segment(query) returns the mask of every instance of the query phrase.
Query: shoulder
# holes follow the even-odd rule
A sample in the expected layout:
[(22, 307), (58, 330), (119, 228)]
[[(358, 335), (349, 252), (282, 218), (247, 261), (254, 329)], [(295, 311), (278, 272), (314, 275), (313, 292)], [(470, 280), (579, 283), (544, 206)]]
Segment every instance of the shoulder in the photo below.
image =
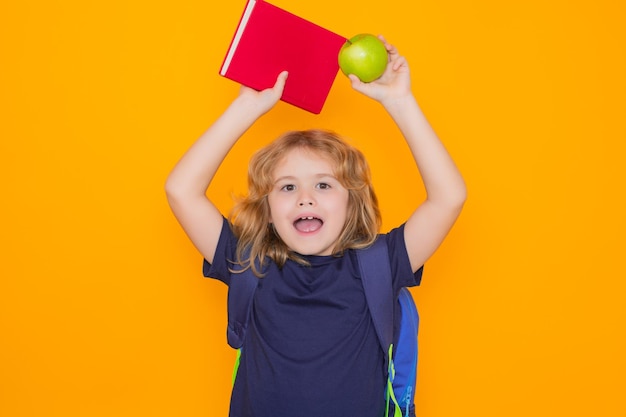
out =
[(406, 287), (419, 285), (422, 277), (423, 267), (421, 267), (414, 273), (412, 269), (410, 260), (405, 241), (405, 224), (403, 224), (395, 228), (384, 234), (379, 235), (379, 238), (384, 240), (388, 249), (389, 259), (395, 284), (401, 287)]
[(211, 264), (205, 258), (203, 261), (203, 274), (204, 276), (218, 279), (228, 284), (230, 277), (230, 270), (232, 266), (230, 261), (234, 259), (236, 254), (238, 240), (233, 232), (231, 223), (225, 218), (223, 218), (220, 234), (213, 261)]

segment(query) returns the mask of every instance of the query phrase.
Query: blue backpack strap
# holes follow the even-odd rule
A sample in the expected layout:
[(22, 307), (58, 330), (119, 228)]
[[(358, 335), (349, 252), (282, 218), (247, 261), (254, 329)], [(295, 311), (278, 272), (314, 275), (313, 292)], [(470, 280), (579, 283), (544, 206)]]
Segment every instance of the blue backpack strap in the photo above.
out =
[(370, 248), (363, 250), (356, 250), (361, 277), (366, 299), (377, 335), (385, 353), (387, 353), (389, 347), (393, 342), (393, 302), (394, 298), (393, 294), (392, 279), (387, 247), (385, 240), (379, 237)]
[(388, 371), (386, 394), (386, 408), (385, 417), (389, 416), (390, 400), (394, 405), (394, 417), (401, 417), (401, 412), (394, 393), (393, 382), (395, 375), (395, 369), (393, 361), (394, 305), (394, 298), (390, 265), (387, 247), (385, 240), (379, 237), (372, 246), (364, 250), (357, 251), (357, 258), (366, 300), (379, 341), (386, 355)]
[(396, 398), (402, 410), (402, 416), (414, 416), (414, 397), (416, 384), (418, 355), (418, 342), (417, 337), (419, 326), (419, 316), (412, 296), (408, 289), (402, 288), (398, 296), (398, 301), (396, 314), (397, 316), (396, 320), (400, 322), (394, 342), (395, 350), (395, 354), (393, 359), (395, 370), (395, 376), (393, 382), (393, 386)]
[(394, 417), (407, 416), (414, 416), (414, 396), (416, 379), (417, 357), (417, 334), (419, 322), (419, 317), (412, 296), (406, 288), (402, 288), (395, 299), (393, 292), (392, 277), (387, 247), (385, 240), (379, 237), (370, 248), (357, 251), (357, 256), (366, 299), (379, 340), (387, 356), (388, 363), (387, 414), (389, 409), (389, 401), (393, 402), (393, 409)]
[(252, 303), (255, 291), (257, 287), (259, 278), (255, 276), (251, 269), (251, 267), (240, 273), (235, 273), (231, 275), (231, 279), (229, 284), (227, 304), (228, 314), (227, 340), (229, 345), (237, 350), (242, 347), (249, 322)]

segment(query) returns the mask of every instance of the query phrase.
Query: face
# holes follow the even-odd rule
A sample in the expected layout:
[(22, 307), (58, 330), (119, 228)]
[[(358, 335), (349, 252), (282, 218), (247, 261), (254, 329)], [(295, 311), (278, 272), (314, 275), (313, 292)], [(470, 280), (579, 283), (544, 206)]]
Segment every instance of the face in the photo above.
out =
[(302, 149), (295, 149), (288, 152), (275, 168), (273, 187), (268, 196), (271, 220), (279, 236), (291, 250), (303, 255), (331, 255), (346, 222), (348, 205), (348, 192), (334, 176), (331, 161), (312, 152)]

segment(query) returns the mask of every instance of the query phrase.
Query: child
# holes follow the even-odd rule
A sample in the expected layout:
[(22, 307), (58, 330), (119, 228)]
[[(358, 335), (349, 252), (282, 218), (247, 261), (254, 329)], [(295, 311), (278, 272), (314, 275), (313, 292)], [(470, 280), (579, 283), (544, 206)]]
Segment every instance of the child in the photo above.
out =
[[(238, 278), (236, 268), (251, 268), (260, 279), (253, 306), (231, 399), (230, 417), (380, 417), (384, 415), (386, 371), (384, 354), (376, 337), (364, 296), (354, 250), (368, 246), (376, 239), (381, 220), (366, 161), (361, 153), (330, 132), (318, 130), (288, 133), (254, 155), (249, 168), (249, 195), (236, 206), (229, 222), (206, 197), (206, 191), (220, 164), (232, 146), (257, 119), (272, 108), (280, 98), (289, 74), (282, 72), (273, 87), (260, 92), (244, 87), (224, 113), (181, 159), (167, 179), (166, 191), (172, 210), (187, 234), (205, 259), (205, 274), (227, 283)], [(366, 84), (350, 75), (353, 89), (379, 102), (392, 117), (408, 143), (426, 188), (427, 197), (403, 225), (380, 237), (386, 240), (396, 289), (419, 284), (423, 265), (441, 243), (460, 213), (466, 197), (465, 184), (453, 161), (423, 115), (411, 91), (409, 68), (405, 59), (381, 37), (389, 54), (388, 68), (380, 79)]]

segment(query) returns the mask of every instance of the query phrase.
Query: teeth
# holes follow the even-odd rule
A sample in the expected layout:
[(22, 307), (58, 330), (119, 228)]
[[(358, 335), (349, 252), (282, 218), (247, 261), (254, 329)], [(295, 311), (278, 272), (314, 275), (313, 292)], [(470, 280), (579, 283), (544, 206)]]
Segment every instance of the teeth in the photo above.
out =
[(311, 216), (307, 216), (309, 217), (301, 217), (301, 220), (311, 220), (314, 218)]

